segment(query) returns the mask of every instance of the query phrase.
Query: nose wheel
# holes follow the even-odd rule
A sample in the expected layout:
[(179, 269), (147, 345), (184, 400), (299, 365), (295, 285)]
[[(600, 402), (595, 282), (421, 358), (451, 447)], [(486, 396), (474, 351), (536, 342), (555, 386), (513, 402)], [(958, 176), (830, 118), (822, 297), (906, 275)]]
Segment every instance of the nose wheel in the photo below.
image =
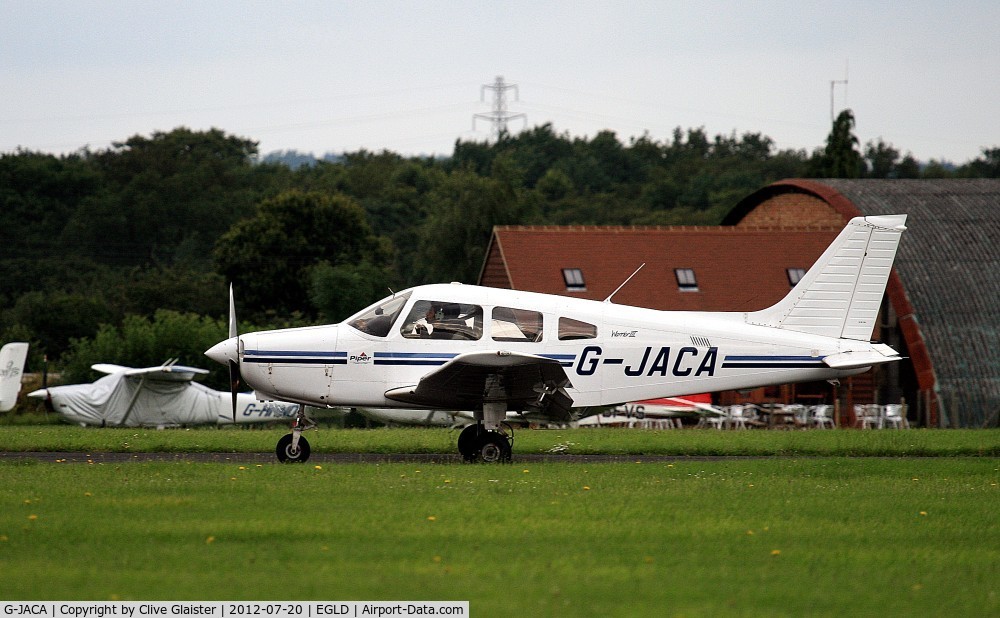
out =
[(292, 432), (281, 437), (278, 442), (275, 450), (278, 460), (282, 463), (302, 463), (308, 460), (311, 450), (308, 441), (301, 435), (302, 431), (315, 428), (316, 424), (305, 414), (305, 406), (300, 405), (292, 424)]
[(299, 436), (296, 444), (294, 434), (286, 434), (279, 439), (276, 448), (276, 456), (281, 463), (302, 463), (308, 460), (311, 450), (309, 443), (304, 437)]

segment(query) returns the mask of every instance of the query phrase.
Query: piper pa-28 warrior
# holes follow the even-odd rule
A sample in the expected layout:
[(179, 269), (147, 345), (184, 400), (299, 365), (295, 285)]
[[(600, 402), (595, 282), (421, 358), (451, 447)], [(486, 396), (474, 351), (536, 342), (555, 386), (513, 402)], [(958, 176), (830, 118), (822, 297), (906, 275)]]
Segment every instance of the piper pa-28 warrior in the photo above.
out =
[[(456, 284), (423, 285), (393, 294), (339, 324), (237, 334), (232, 288), (230, 288), (230, 337), (205, 352), (212, 360), (229, 365), (234, 389), (242, 378), (262, 400), (281, 400), (319, 407), (341, 406), (473, 410), (476, 422), (461, 431), (457, 448), (466, 461), (501, 462), (511, 459), (512, 433), (505, 421), (508, 410), (541, 414), (558, 421), (572, 419), (574, 408), (615, 405), (632, 401), (814, 380), (835, 380), (867, 371), (873, 365), (900, 360), (898, 353), (887, 345), (870, 341), (906, 218), (905, 214), (853, 218), (788, 295), (770, 308), (751, 312), (662, 311), (611, 303), (616, 290), (603, 302), (543, 294)], [(306, 461), (310, 448), (300, 432), (312, 425), (302, 409), (275, 449), (280, 461)]]

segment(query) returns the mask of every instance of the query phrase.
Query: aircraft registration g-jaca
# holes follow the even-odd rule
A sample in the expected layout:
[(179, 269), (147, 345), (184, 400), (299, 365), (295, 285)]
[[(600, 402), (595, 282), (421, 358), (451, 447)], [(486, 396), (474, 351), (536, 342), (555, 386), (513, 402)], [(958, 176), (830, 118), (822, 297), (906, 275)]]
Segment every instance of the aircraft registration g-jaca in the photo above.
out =
[[(509, 461), (512, 438), (504, 422), (507, 411), (526, 411), (559, 420), (571, 420), (574, 408), (617, 405), (625, 402), (804, 381), (834, 380), (864, 372), (873, 365), (900, 360), (898, 353), (887, 345), (870, 341), (906, 218), (905, 214), (853, 218), (788, 295), (772, 307), (755, 312), (696, 312), (662, 311), (568, 297), (457, 284), (423, 285), (393, 294), (339, 324), (237, 334), (232, 288), (230, 292), (230, 338), (205, 352), (212, 360), (229, 364), (234, 388), (241, 377), (262, 400), (281, 400), (321, 407), (346, 407), (472, 409), (477, 422), (461, 431), (457, 448), (467, 461)], [(309, 443), (300, 435), (308, 420), (301, 411), (288, 434), (279, 441), (276, 451), (281, 461), (306, 461)]]

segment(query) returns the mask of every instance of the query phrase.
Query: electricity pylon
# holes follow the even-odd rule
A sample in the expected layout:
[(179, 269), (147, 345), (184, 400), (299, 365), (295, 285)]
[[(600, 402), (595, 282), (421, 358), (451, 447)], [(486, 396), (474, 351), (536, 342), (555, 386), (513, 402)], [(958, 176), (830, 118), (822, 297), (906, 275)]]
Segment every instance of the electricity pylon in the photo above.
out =
[(520, 119), (526, 121), (526, 115), (522, 113), (512, 113), (508, 111), (506, 93), (509, 89), (514, 91), (515, 101), (518, 100), (519, 94), (517, 84), (506, 84), (502, 76), (497, 76), (493, 84), (483, 85), (481, 89), (481, 100), (485, 101), (486, 90), (493, 90), (493, 107), (491, 112), (473, 114), (473, 130), (476, 130), (476, 119), (483, 119), (491, 122), (494, 135), (498, 141), (501, 136), (507, 133), (507, 125), (509, 120)]

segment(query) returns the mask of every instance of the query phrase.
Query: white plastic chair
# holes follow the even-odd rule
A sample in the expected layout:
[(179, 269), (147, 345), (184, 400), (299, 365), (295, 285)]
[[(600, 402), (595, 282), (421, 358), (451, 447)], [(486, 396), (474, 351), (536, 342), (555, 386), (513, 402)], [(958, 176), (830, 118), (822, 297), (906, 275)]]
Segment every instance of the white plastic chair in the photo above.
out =
[(795, 427), (804, 427), (808, 425), (809, 410), (806, 406), (799, 404), (789, 404), (784, 407), (784, 411), (788, 413), (785, 418), (786, 424), (790, 424)]
[(830, 415), (832, 406), (823, 404), (814, 406), (811, 411), (811, 423), (818, 429), (825, 429), (828, 424), (830, 429), (834, 429), (835, 427), (834, 419)]
[(889, 404), (884, 407), (884, 423), (888, 426), (890, 425), (894, 428), (898, 429), (902, 428), (909, 429), (909, 423), (902, 411), (904, 407), (900, 404)]
[(747, 429), (745, 411), (745, 407), (741, 405), (733, 405), (728, 408), (729, 419), (728, 417), (729, 426), (733, 429)]
[(854, 404), (855, 418), (855, 426), (863, 429), (872, 428), (882, 428), (882, 420), (881, 408), (878, 404)]
[(713, 428), (719, 430), (723, 429), (723, 425), (727, 418), (728, 417), (722, 416), (708, 415), (706, 414), (699, 419), (698, 427), (705, 428)]

